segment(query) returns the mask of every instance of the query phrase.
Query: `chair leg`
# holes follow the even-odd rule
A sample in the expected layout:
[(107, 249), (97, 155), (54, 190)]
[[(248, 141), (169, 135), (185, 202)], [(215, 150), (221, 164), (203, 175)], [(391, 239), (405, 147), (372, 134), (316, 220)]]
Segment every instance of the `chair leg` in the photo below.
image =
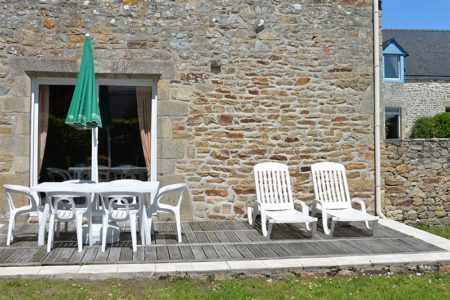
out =
[(322, 212), (322, 216), (323, 228), (324, 233), (328, 236), (330, 235), (330, 229), (328, 227), (328, 217), (326, 213)]
[(137, 248), (136, 233), (136, 215), (132, 214), (131, 213), (129, 217), (130, 221), (130, 227), (132, 242), (132, 246), (133, 252), (136, 252)]
[(13, 231), (15, 223), (15, 214), (14, 212), (10, 212), (9, 222), (8, 227), (8, 232), (6, 244), (8, 246), (11, 244), (9, 243), (13, 241)]
[(43, 211), (40, 217), (39, 224), (38, 244), (38, 246), (43, 246), (45, 243), (45, 229), (47, 221), (49, 214), (49, 205), (47, 202), (44, 207)]
[(335, 229), (335, 225), (337, 221), (335, 218), (332, 218), (331, 221), (331, 226), (330, 235), (328, 236), (332, 237), (333, 234)]
[(253, 207), (252, 215), (253, 213), (252, 220), (252, 225), (254, 225), (256, 221), (257, 216), (260, 212), (259, 213), (258, 205), (255, 203)]
[(92, 208), (88, 207), (88, 211), (87, 215), (88, 221), (88, 238), (89, 246), (91, 246), (93, 245), (92, 228)]
[(47, 252), (50, 252), (52, 247), (55, 230), (55, 217), (53, 214), (50, 216), (48, 233), (47, 244)]
[(182, 241), (182, 237), (181, 226), (180, 215), (178, 211), (175, 215), (176, 224), (178, 240), (178, 243), (181, 243)]
[(267, 237), (270, 239), (271, 234), (272, 230), (273, 223), (269, 220), (268, 224)]
[(107, 231), (109, 220), (109, 216), (105, 214), (102, 219), (102, 252), (105, 252), (106, 247)]
[(266, 215), (263, 213), (261, 213), (261, 223), (263, 236), (266, 237), (268, 236), (267, 224)]
[(82, 224), (82, 216), (76, 216), (76, 229), (78, 248), (78, 252), (82, 252), (83, 239), (82, 238), (83, 233)]

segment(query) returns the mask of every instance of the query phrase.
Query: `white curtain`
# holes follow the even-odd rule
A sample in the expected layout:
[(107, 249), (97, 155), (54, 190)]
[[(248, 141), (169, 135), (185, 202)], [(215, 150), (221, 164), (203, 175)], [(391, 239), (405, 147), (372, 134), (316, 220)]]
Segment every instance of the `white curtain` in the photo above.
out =
[(150, 158), (151, 150), (151, 137), (150, 133), (151, 121), (151, 87), (136, 87), (137, 103), (138, 118), (140, 130), (141, 140), (147, 171), (147, 175), (150, 173), (151, 157)]
[(39, 146), (38, 144), (39, 153), (38, 168), (40, 173), (42, 165), (43, 160), (45, 151), (48, 127), (49, 102), (49, 85), (39, 85), (39, 105), (38, 128), (38, 140)]

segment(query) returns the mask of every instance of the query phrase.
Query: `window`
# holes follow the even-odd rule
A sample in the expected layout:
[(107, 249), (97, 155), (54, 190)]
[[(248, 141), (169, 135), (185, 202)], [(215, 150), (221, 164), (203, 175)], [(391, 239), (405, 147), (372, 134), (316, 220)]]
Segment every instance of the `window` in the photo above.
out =
[(400, 67), (400, 56), (398, 55), (385, 55), (384, 58), (384, 78), (387, 79), (393, 79), (400, 80), (400, 71), (399, 73)]
[[(91, 130), (77, 130), (64, 123), (75, 86), (75, 80), (65, 79), (44, 79), (35, 81), (33, 91), (32, 121), (33, 125), (32, 134), (31, 169), (30, 180), (32, 185), (44, 181), (61, 181), (69, 179), (89, 179), (91, 171), (91, 155), (96, 152), (98, 157), (98, 176), (100, 181), (110, 181), (116, 179), (129, 178), (147, 180), (149, 169), (152, 180), (156, 180), (156, 152), (150, 150), (156, 148), (156, 122), (152, 122), (156, 117), (156, 96), (155, 83), (151, 81), (127, 80), (97, 80), (100, 111), (102, 119), (103, 127), (98, 129), (98, 144), (92, 143)], [(143, 136), (140, 132), (150, 132)]]
[(385, 138), (388, 139), (400, 139), (401, 137), (401, 112), (400, 108), (394, 107), (386, 107), (385, 110)]
[(446, 107), (445, 110), (446, 113), (450, 113), (450, 107)]
[(404, 58), (408, 55), (400, 46), (395, 40), (390, 40), (384, 43), (383, 52), (383, 74), (385, 82), (391, 82), (404, 83)]

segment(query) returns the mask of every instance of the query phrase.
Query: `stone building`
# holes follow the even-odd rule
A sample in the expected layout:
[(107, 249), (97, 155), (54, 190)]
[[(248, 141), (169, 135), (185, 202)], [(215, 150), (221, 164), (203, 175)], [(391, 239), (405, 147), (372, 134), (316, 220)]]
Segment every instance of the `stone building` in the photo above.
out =
[[(0, 5), (0, 183), (35, 184), (50, 177), (49, 168), (67, 169), (89, 164), (90, 141), (83, 133), (67, 131), (61, 121), (76, 80), (85, 33), (89, 32), (92, 38), (100, 100), (112, 102), (112, 125), (100, 133), (99, 157), (107, 156), (112, 167), (124, 165), (145, 166), (139, 138), (139, 127), (136, 123), (136, 87), (146, 87), (157, 104), (151, 107), (157, 110), (157, 138), (151, 149), (158, 157), (150, 162), (156, 171), (151, 176), (163, 185), (170, 182), (186, 182), (188, 186), (183, 211), (185, 219), (244, 217), (246, 203), (254, 199), (253, 164), (269, 160), (280, 161), (290, 166), (295, 195), (300, 199), (312, 199), (312, 191), (309, 170), (310, 163), (327, 160), (341, 162), (346, 165), (352, 194), (368, 200), (369, 209), (373, 211), (374, 172), (373, 139), (373, 57), (372, 0), (266, 0), (262, 1), (246, 0), (215, 1), (203, 0), (164, 1), (160, 0), (84, 0), (70, 1), (56, 0), (20, 1), (6, 0)], [(5, 198), (0, 194), (0, 218), (4, 219), (7, 210)], [(47, 124), (46, 143), (38, 143), (42, 135), (42, 122)], [(105, 150), (108, 139), (111, 150)], [(46, 108), (43, 99), (50, 105)]]
[(383, 94), (384, 99), (386, 132), (382, 162), (382, 171), (384, 182), (384, 208), (387, 217), (410, 224), (424, 223), (430, 225), (450, 225), (450, 139), (409, 140), (410, 132), (415, 120), (420, 117), (431, 116), (445, 111), (450, 112), (450, 31), (424, 30), (383, 30), (384, 52), (384, 73)]
[[(386, 117), (386, 128), (387, 138), (402, 139), (408, 139), (414, 122), (420, 117), (431, 116), (445, 111), (450, 112), (450, 55), (450, 30), (383, 30), (384, 62), (384, 75), (383, 94)], [(389, 125), (387, 120), (396, 118), (395, 125)], [(395, 51), (395, 48), (400, 48), (400, 51)], [(396, 127), (388, 130), (389, 126)]]

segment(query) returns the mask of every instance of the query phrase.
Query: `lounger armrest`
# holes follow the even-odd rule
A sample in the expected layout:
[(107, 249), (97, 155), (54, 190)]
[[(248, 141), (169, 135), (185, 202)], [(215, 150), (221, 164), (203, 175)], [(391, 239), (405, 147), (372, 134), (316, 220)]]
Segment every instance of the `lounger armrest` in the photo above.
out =
[(357, 203), (360, 205), (362, 213), (366, 213), (366, 208), (364, 200), (359, 198), (355, 198), (351, 200), (352, 204)]
[(294, 204), (298, 204), (301, 205), (302, 210), (303, 214), (310, 216), (309, 215), (309, 209), (307, 205), (303, 201), (299, 200), (294, 200)]
[(322, 201), (314, 199), (313, 201), (312, 199), (311, 206), (314, 207), (314, 205), (317, 209), (322, 210), (324, 209), (324, 207), (322, 203)]

